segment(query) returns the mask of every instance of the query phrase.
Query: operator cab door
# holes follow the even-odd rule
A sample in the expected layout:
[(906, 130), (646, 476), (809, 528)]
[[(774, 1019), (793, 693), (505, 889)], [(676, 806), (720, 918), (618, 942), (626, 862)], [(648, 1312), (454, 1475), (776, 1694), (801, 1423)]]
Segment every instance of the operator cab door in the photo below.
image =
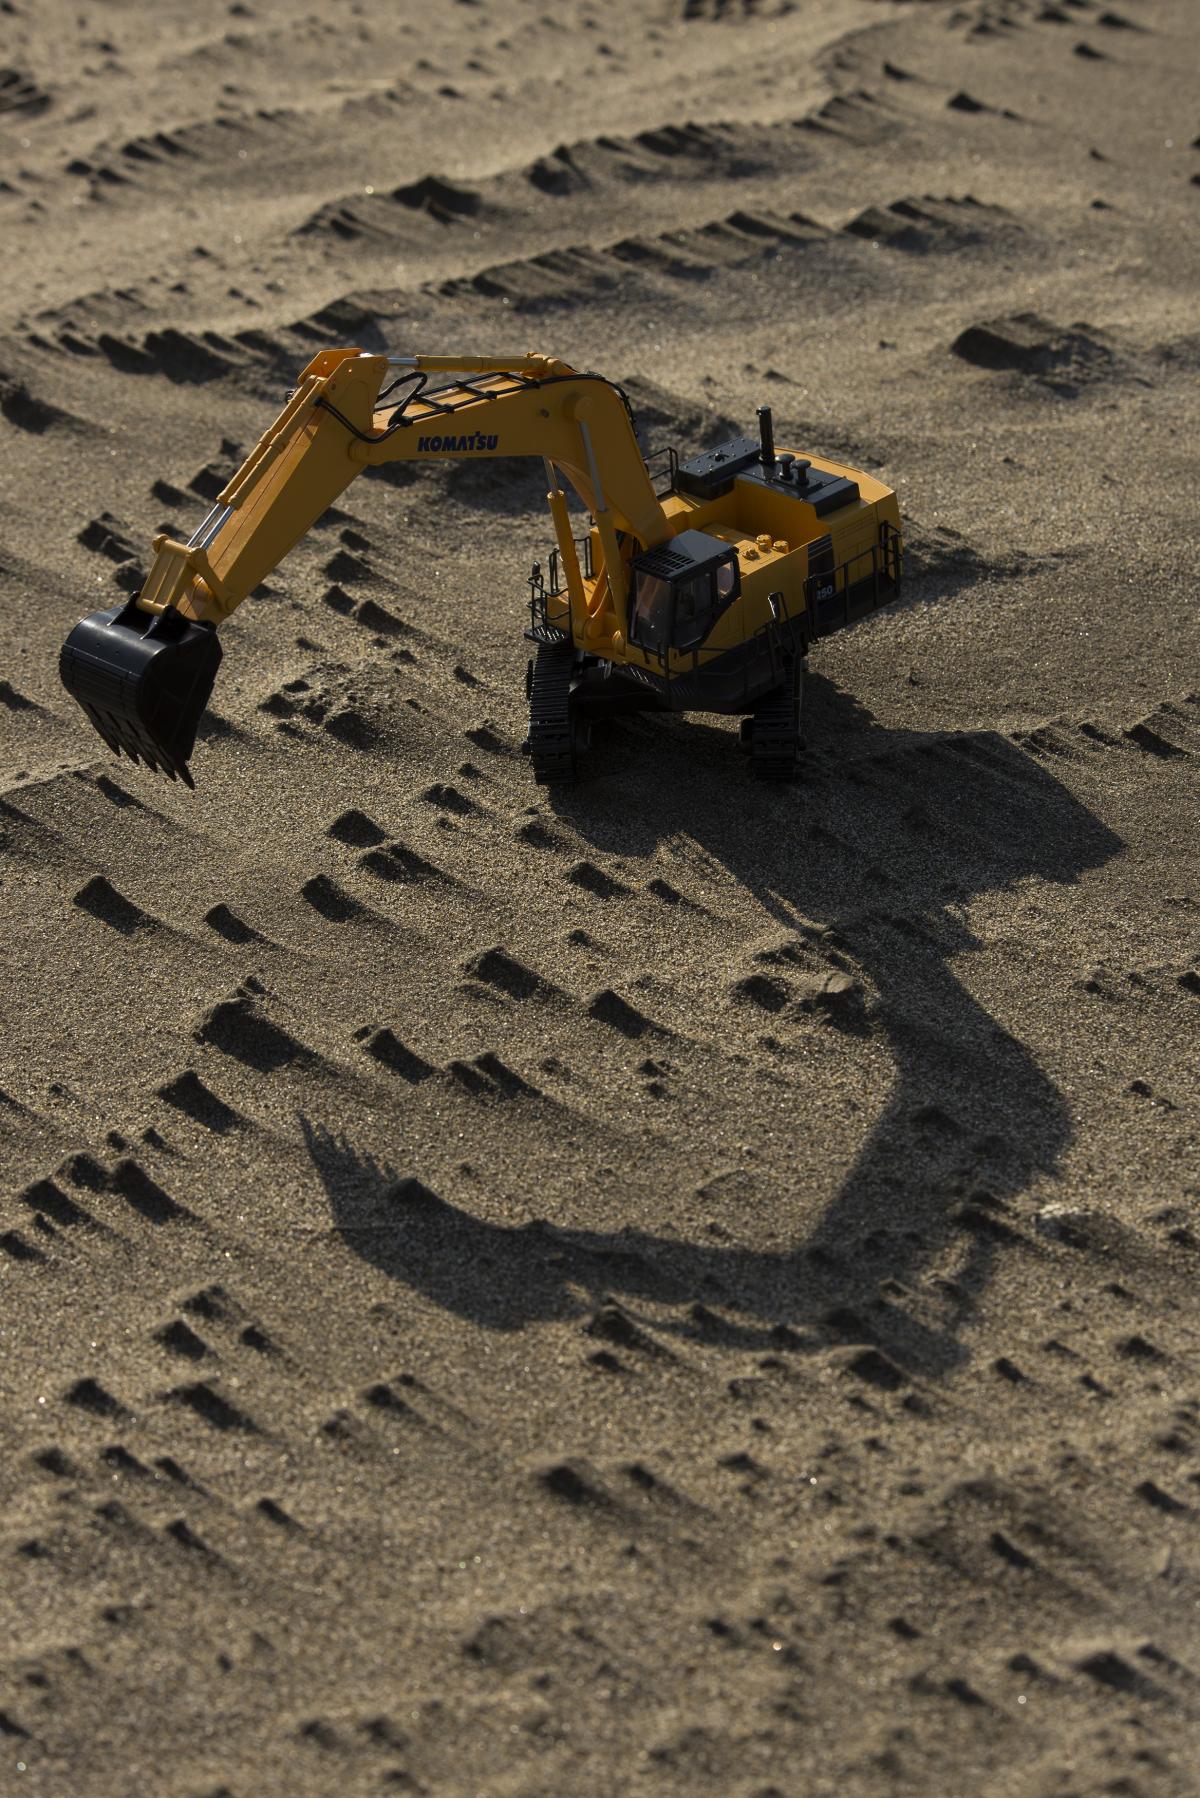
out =
[(736, 552), (731, 552), (729, 556), (707, 572), (676, 584), (672, 642), (674, 648), (685, 652), (698, 648), (708, 634), (720, 614), (736, 595), (739, 589), (739, 571)]
[(675, 583), (673, 589), (673, 615), (671, 637), (672, 646), (681, 652), (697, 648), (710, 628), (715, 616), (713, 572), (709, 571)]

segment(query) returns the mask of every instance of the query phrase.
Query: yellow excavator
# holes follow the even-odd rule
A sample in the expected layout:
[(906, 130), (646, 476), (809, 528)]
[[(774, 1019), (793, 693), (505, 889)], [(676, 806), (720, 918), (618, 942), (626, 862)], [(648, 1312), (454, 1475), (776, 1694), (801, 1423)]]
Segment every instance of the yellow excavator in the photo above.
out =
[[(629, 400), (616, 384), (546, 356), (390, 356), (341, 347), (312, 358), (284, 406), (186, 545), (165, 535), (154, 538), (155, 561), (141, 590), (122, 605), (91, 614), (74, 628), (60, 652), (61, 677), (108, 746), (192, 786), (188, 762), (222, 655), (216, 631), (362, 470), (396, 461), (541, 457), (556, 544), (529, 578), (528, 752), (538, 784), (569, 783), (597, 716), (647, 709), (741, 714), (740, 741), (757, 776), (786, 780), (797, 768), (804, 659), (811, 641), (893, 600), (901, 588), (903, 545), (895, 493), (869, 474), (818, 457), (775, 451), (770, 408), (758, 408), (759, 429), (681, 461), (672, 448), (656, 480), (641, 452)], [(590, 514), (590, 530), (576, 538), (561, 477), (566, 476)]]

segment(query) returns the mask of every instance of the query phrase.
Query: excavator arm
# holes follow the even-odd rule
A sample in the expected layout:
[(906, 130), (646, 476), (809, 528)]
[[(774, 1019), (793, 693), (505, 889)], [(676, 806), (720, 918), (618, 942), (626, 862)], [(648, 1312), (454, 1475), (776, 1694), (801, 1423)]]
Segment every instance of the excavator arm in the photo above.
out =
[[(625, 597), (620, 532), (648, 549), (672, 533), (650, 482), (625, 398), (613, 384), (546, 357), (390, 357), (341, 348), (322, 352), (309, 363), (280, 415), (252, 450), (187, 544), (162, 535), (154, 540), (155, 559), (141, 592), (127, 603), (82, 619), (62, 647), (61, 676), (109, 747), (192, 784), (187, 764), (222, 656), (215, 632), (364, 468), (395, 461), (426, 462), (452, 458), (542, 457), (547, 470), (549, 504), (571, 599), (573, 622), (582, 639), (598, 640), (621, 627)], [(603, 550), (598, 578), (586, 595), (557, 474), (561, 469), (592, 513)], [(430, 374), (454, 375), (455, 379), (431, 391)]]

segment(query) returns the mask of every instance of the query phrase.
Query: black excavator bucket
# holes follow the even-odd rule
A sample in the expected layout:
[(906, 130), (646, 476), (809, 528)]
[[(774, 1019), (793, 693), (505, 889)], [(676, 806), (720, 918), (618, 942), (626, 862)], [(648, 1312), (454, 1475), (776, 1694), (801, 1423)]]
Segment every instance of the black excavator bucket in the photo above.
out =
[(214, 626), (189, 620), (173, 607), (157, 613), (142, 611), (134, 598), (122, 605), (91, 614), (75, 626), (60, 651), (60, 673), (64, 684), (109, 747), (194, 787), (187, 763), (194, 747), (197, 726), (211, 693), (222, 654)]

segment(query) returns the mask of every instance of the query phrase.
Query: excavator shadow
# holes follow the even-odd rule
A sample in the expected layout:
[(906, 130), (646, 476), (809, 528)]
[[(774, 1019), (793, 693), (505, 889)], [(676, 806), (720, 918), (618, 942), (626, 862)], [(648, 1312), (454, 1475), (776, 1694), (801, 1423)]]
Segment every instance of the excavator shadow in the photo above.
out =
[[(661, 844), (730, 874), (763, 914), (763, 936), (808, 933), (851, 975), (844, 1000), (817, 1028), (847, 1032), (846, 1055), (856, 1054), (855, 1032), (885, 1047), (893, 1066), (890, 1090), (854, 1162), (829, 1198), (799, 1189), (777, 1193), (798, 1231), (786, 1250), (757, 1252), (720, 1239), (688, 1244), (642, 1232), (493, 1226), (414, 1184), (409, 1191), (341, 1138), (305, 1121), (307, 1142), (347, 1241), (393, 1276), (486, 1328), (513, 1329), (540, 1318), (569, 1316), (607, 1296), (685, 1307), (675, 1328), (738, 1348), (770, 1346), (782, 1328), (818, 1324), (847, 1340), (875, 1342), (897, 1366), (935, 1377), (963, 1356), (957, 1332), (988, 1279), (998, 1244), (1021, 1238), (1015, 1198), (1038, 1176), (1052, 1175), (1073, 1135), (1068, 1104), (1033, 1054), (968, 989), (958, 970), (977, 942), (964, 910), (973, 899), (1029, 881), (1068, 887), (1115, 855), (1123, 844), (1039, 761), (997, 732), (923, 733), (885, 728), (830, 681), (810, 675), (806, 709), (810, 751), (805, 779), (791, 787), (755, 786), (741, 767), (731, 733), (688, 720), (649, 718), (606, 730), (599, 777), (553, 795), (552, 806), (599, 854), (646, 858)], [(739, 1122), (746, 1140), (814, 1127), (813, 1104), (789, 1101), (787, 1081), (768, 1080)], [(949, 1258), (954, 1278), (937, 1282), (935, 1323), (917, 1323), (904, 1301), (912, 1286)], [(705, 1305), (720, 1304), (744, 1321), (716, 1323)], [(1039, 975), (1012, 967), (1013, 994)]]

